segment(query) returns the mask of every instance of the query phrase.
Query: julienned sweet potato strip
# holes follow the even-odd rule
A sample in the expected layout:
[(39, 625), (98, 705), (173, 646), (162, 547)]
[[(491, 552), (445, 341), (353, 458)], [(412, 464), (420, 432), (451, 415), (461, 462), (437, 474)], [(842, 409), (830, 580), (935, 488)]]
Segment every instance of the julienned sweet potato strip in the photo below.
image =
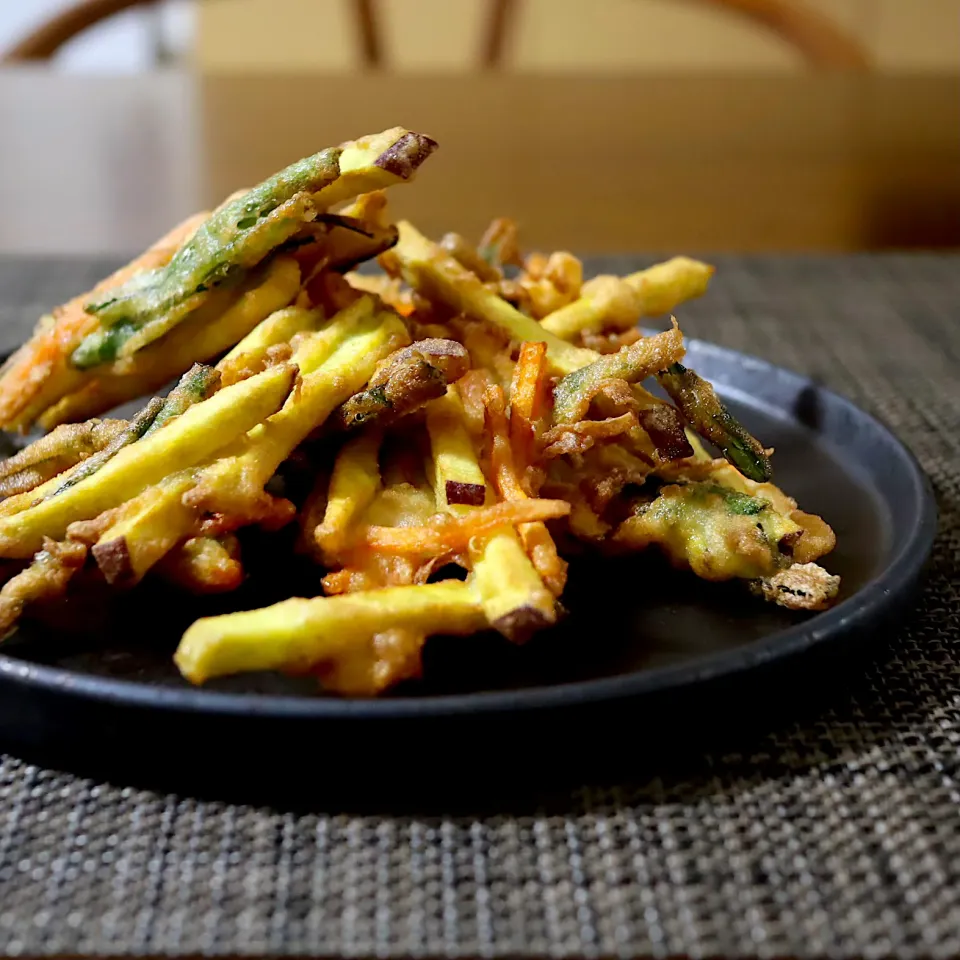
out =
[(567, 502), (557, 500), (531, 499), (526, 501), (502, 503), (476, 509), (470, 516), (434, 526), (410, 527), (392, 527), (370, 526), (361, 531), (357, 540), (369, 549), (392, 553), (401, 553), (428, 556), (463, 550), (468, 547), (471, 538), (486, 535), (506, 524), (513, 525), (558, 518), (569, 514), (570, 506)]
[(513, 643), (524, 643), (537, 632), (556, 623), (556, 606), (554, 596), (544, 583), (512, 527), (500, 527), (485, 538), (477, 538), (471, 541), (470, 554), (475, 585), (483, 601), (483, 608), (490, 625)]
[(472, 508), (484, 505), (486, 498), (486, 480), (477, 460), (472, 441), (464, 424), (463, 406), (456, 386), (449, 386), (445, 396), (430, 403), (427, 408), (426, 419), (431, 448), (432, 480), (438, 511), (448, 512), (455, 516), (468, 516)]
[[(152, 564), (157, 562), (173, 545), (196, 532), (200, 509), (195, 504), (181, 503), (184, 493), (170, 487), (157, 494), (164, 501), (154, 503), (150, 510), (130, 518), (122, 532), (127, 551), (137, 559), (136, 576), (143, 576)], [(197, 474), (197, 482), (204, 481), (208, 491), (227, 488), (244, 519), (255, 513), (263, 486), (273, 471), (266, 462), (260, 463), (263, 469), (257, 473), (257, 449), (249, 443), (249, 438), (242, 438), (240, 452), (226, 451), (226, 456)], [(374, 302), (369, 298), (364, 298), (333, 319), (321, 330), (305, 338), (295, 358), (302, 372), (313, 373), (364, 322), (370, 322)], [(152, 529), (154, 516), (161, 512), (164, 518), (163, 536), (158, 540)], [(271, 473), (263, 480), (263, 475), (268, 469)], [(301, 395), (305, 385), (301, 381)]]
[(205, 472), (192, 495), (195, 505), (228, 513), (245, 499), (252, 502), (263, 495), (263, 488), (290, 453), (342, 403), (366, 383), (380, 360), (410, 339), (402, 322), (394, 313), (381, 313), (358, 321), (355, 317), (363, 312), (356, 305), (347, 310), (342, 326), (351, 331), (328, 353), (333, 325), (304, 340), (292, 358), (304, 374), (297, 390), (280, 412), (251, 432), (247, 439), (247, 451), (213, 465)]
[(542, 340), (547, 343), (548, 355), (552, 366), (559, 374), (567, 374), (594, 361), (597, 355), (592, 351), (576, 347), (546, 331), (533, 319), (523, 315), (494, 292), (486, 288), (480, 280), (448, 254), (421, 234), (406, 220), (398, 224), (400, 235), (399, 243), (380, 260), (389, 268), (396, 266), (408, 284), (428, 299), (438, 299), (453, 310), (494, 325), (510, 338), (518, 342)]
[(224, 386), (259, 372), (272, 365), (289, 360), (294, 349), (293, 338), (306, 331), (315, 329), (324, 317), (321, 310), (310, 310), (301, 306), (294, 306), (277, 311), (264, 321), (232, 351), (223, 358), (217, 366), (222, 375)]
[(313, 532), (316, 543), (332, 559), (342, 549), (348, 538), (351, 526), (362, 513), (373, 501), (381, 487), (378, 458), (381, 442), (379, 431), (371, 429), (363, 432), (346, 443), (337, 456), (330, 481), (326, 505), (322, 521)]
[(322, 189), (314, 198), (317, 208), (326, 210), (359, 196), (412, 180), (418, 168), (437, 149), (437, 144), (427, 136), (396, 127), (344, 144), (339, 160), (340, 178)]
[[(477, 537), (468, 542), (474, 578), (490, 625), (514, 642), (523, 642), (537, 630), (556, 622), (554, 597), (544, 585), (511, 525), (495, 528), (487, 537)], [(486, 481), (463, 421), (463, 408), (455, 387), (451, 387), (445, 397), (433, 402), (428, 410), (427, 423), (433, 462), (435, 495), (438, 507), (453, 516), (468, 520), (479, 513), (486, 498)]]
[[(223, 514), (227, 526), (261, 521), (272, 513), (272, 500), (263, 489), (280, 464), (334, 408), (368, 379), (379, 359), (405, 336), (401, 321), (390, 313), (376, 316), (370, 314), (371, 302), (357, 303), (330, 321), (324, 329), (305, 338), (294, 357), (305, 375), (280, 411), (239, 441), (239, 451), (227, 450), (220, 459), (199, 470), (185, 493), (163, 492), (163, 503), (157, 502), (149, 509), (129, 519), (121, 532), (125, 546), (114, 545), (113, 551), (123, 550), (135, 559), (135, 576), (141, 576), (175, 544), (196, 533), (199, 515), (205, 511)], [(154, 532), (155, 517), (163, 516), (162, 535)]]
[(594, 333), (603, 330), (622, 330), (634, 326), (640, 317), (641, 309), (640, 299), (635, 289), (622, 278), (602, 274), (583, 285), (579, 298), (545, 316), (541, 322), (544, 329), (566, 340), (574, 340), (579, 334)]
[(625, 281), (632, 286), (640, 298), (642, 316), (660, 316), (668, 313), (683, 302), (703, 296), (715, 271), (714, 266), (683, 256), (679, 256), (626, 276)]
[(184, 526), (196, 520), (195, 512), (183, 503), (183, 496), (196, 482), (196, 470), (187, 470), (167, 478), (159, 484), (149, 488), (122, 510), (123, 515), (102, 534), (91, 552), (105, 578), (112, 585), (128, 585), (139, 581), (147, 571), (178, 543)]
[(684, 257), (677, 257), (625, 277), (599, 276), (584, 284), (579, 299), (542, 319), (543, 327), (563, 339), (572, 340), (581, 334), (605, 331), (622, 331), (633, 327), (641, 317), (663, 315), (682, 303), (704, 294), (715, 269), (704, 263)]
[(360, 193), (353, 201), (339, 211), (341, 215), (359, 220), (381, 229), (387, 228), (392, 224), (392, 220), (388, 213), (388, 196), (386, 190), (381, 188)]
[(0, 556), (28, 557), (39, 549), (45, 537), (61, 538), (71, 522), (92, 518), (130, 499), (167, 476), (204, 460), (277, 410), (290, 392), (297, 369), (287, 365), (269, 369), (261, 374), (222, 390), (203, 403), (195, 405), (151, 437), (123, 448), (96, 473), (59, 494), (21, 512), (0, 519)]
[(98, 293), (120, 286), (137, 273), (162, 266), (168, 262), (177, 250), (209, 216), (208, 212), (201, 212), (187, 218), (157, 241), (141, 255), (96, 285), (93, 290), (75, 298), (41, 319), (31, 339), (10, 357), (0, 370), (0, 427), (7, 429), (27, 429), (41, 412), (83, 380), (82, 375), (68, 364), (70, 354), (86, 334), (98, 327), (98, 319), (83, 309), (93, 293)]
[(326, 660), (337, 658), (383, 629), (385, 624), (424, 635), (441, 634), (465, 635), (485, 628), (486, 621), (477, 591), (471, 586), (454, 580), (441, 583), (395, 587), (310, 599), (292, 598), (270, 607), (198, 620), (184, 633), (174, 658), (182, 674), (194, 684), (219, 676), (252, 671), (273, 670), (296, 672), (308, 671)]
[(86, 431), (93, 430), (95, 435), (99, 433), (98, 427), (110, 425), (109, 440), (93, 453), (22, 495), (11, 496), (0, 504), (0, 517), (20, 512), (64, 491), (94, 474), (122, 448), (151, 434), (180, 414), (189, 406), (205, 399), (215, 390), (219, 379), (219, 374), (211, 368), (196, 364), (181, 379), (164, 400), (155, 396), (132, 420), (94, 421), (79, 425), (63, 425), (20, 452), (27, 458), (41, 455), (50, 448), (49, 440), (56, 437), (59, 431), (67, 431), (63, 436), (71, 437), (83, 436)]

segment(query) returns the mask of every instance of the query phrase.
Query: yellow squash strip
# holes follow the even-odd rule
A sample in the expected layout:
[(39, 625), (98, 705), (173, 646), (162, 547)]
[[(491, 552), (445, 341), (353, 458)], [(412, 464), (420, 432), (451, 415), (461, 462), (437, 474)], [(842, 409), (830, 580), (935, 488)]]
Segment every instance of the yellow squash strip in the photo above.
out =
[(71, 522), (94, 517), (136, 496), (148, 486), (161, 481), (164, 477), (204, 460), (277, 410), (290, 393), (296, 371), (291, 365), (276, 367), (220, 391), (208, 400), (193, 406), (163, 429), (143, 440), (123, 448), (96, 473), (60, 494), (18, 513), (0, 519), (0, 557), (29, 557), (40, 548), (44, 537), (61, 538)]
[(482, 506), (486, 499), (486, 480), (477, 460), (472, 441), (465, 427), (462, 402), (455, 386), (449, 386), (445, 396), (429, 403), (426, 418), (431, 447), (432, 479), (438, 511), (448, 512), (456, 516), (464, 516), (473, 507)]
[(711, 266), (685, 257), (676, 257), (623, 278), (611, 276), (599, 276), (583, 285), (580, 296), (576, 301), (553, 312), (542, 320), (542, 328), (566, 340), (572, 340), (581, 334), (603, 331), (623, 331), (635, 326), (641, 317), (662, 315), (671, 311), (680, 304), (704, 294), (715, 269)]
[(292, 598), (267, 608), (197, 620), (183, 635), (174, 659), (183, 676), (197, 684), (214, 677), (243, 672), (269, 670), (305, 671), (363, 641), (384, 628), (385, 624), (423, 634), (468, 634), (484, 628), (486, 621), (477, 593), (468, 585), (454, 580), (433, 584), (394, 587), (313, 599)]
[(639, 295), (627, 281), (618, 277), (605, 275), (596, 277), (582, 286), (580, 298), (548, 315), (540, 322), (543, 329), (566, 340), (572, 340), (580, 334), (597, 332), (600, 328), (622, 330), (636, 325), (641, 312)]
[(195, 471), (184, 471), (145, 491), (133, 502), (131, 510), (124, 509), (124, 516), (104, 532), (92, 550), (93, 556), (109, 584), (134, 584), (178, 542), (180, 529), (193, 518), (193, 511), (183, 503), (183, 496), (195, 483)]
[(310, 310), (300, 307), (288, 307), (273, 312), (255, 327), (226, 354), (218, 365), (219, 369), (247, 354), (258, 353), (278, 344), (287, 342), (296, 334), (304, 331), (316, 329), (322, 321), (322, 310)]
[(340, 176), (311, 197), (313, 204), (317, 210), (325, 210), (363, 194), (389, 187), (412, 179), (418, 166), (436, 147), (435, 143), (422, 135), (410, 132), (401, 127), (397, 127), (345, 144), (339, 160)]
[(382, 436), (376, 431), (370, 430), (360, 434), (346, 443), (337, 457), (331, 477), (327, 502), (322, 522), (315, 532), (316, 541), (324, 551), (332, 556), (336, 555), (345, 543), (351, 526), (357, 519), (373, 502), (381, 487), (378, 459)]
[(127, 549), (138, 556), (139, 576), (164, 556), (163, 543), (168, 549), (195, 533), (197, 515), (202, 509), (215, 510), (221, 505), (228, 514), (252, 512), (265, 495), (263, 489), (285, 458), (342, 402), (367, 381), (378, 361), (407, 336), (401, 320), (393, 314), (371, 315), (372, 301), (367, 297), (331, 319), (324, 329), (306, 338), (292, 359), (301, 368), (301, 381), (282, 409), (265, 423), (259, 423), (231, 449), (224, 451), (222, 458), (200, 470), (182, 509), (169, 503), (163, 542), (153, 541), (141, 549), (133, 544), (142, 536), (150, 540), (150, 523), (141, 530), (135, 525), (126, 533)]
[(491, 625), (506, 637), (515, 642), (524, 642), (535, 632), (556, 622), (556, 608), (553, 595), (547, 588), (526, 553), (513, 527), (505, 527), (495, 532), (485, 541), (471, 543), (470, 549), (476, 586), (482, 601), (484, 611)]
[(412, 288), (429, 299), (438, 299), (454, 310), (491, 324), (515, 342), (546, 341), (550, 364), (558, 374), (567, 374), (593, 362), (599, 355), (593, 351), (576, 347), (543, 329), (537, 321), (522, 314), (493, 291), (486, 288), (476, 275), (467, 270), (452, 257), (417, 231), (410, 223), (403, 221), (398, 224), (400, 235), (399, 243), (383, 258), (385, 262), (397, 264), (403, 277)]
[[(395, 314), (386, 313), (359, 321), (352, 332), (327, 360), (302, 379), (296, 392), (276, 415), (253, 429), (244, 440), (242, 452), (225, 457), (201, 471), (196, 487), (189, 498), (193, 505), (208, 510), (235, 514), (247, 511), (265, 498), (264, 487), (289, 454), (346, 399), (366, 383), (379, 360), (408, 339), (404, 324)], [(321, 354), (317, 345), (329, 346), (333, 330), (329, 328), (306, 341), (294, 357), (307, 371)], [(178, 531), (181, 537), (189, 535), (192, 528), (190, 524)], [(357, 312), (354, 305), (345, 314)]]
[(393, 350), (409, 341), (404, 324), (394, 313), (382, 313), (359, 322), (353, 332), (323, 362), (315, 363), (321, 354), (318, 345), (325, 347), (324, 331), (304, 343), (292, 359), (300, 365), (303, 376), (297, 394), (275, 415), (252, 431), (248, 437), (249, 449), (232, 461), (225, 461), (210, 469), (220, 474), (220, 483), (235, 484), (242, 480), (243, 488), (263, 487), (286, 457), (343, 402), (366, 384), (378, 362)]
[(687, 257), (679, 256), (627, 276), (625, 280), (637, 293), (640, 298), (640, 307), (642, 316), (659, 316), (670, 312), (681, 303), (704, 295), (715, 270), (713, 266)]

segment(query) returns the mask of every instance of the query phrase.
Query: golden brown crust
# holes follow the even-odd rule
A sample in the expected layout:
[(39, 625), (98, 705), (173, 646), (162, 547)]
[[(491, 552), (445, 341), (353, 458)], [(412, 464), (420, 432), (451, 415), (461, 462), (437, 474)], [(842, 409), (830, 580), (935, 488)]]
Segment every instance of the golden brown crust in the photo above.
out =
[(72, 576), (82, 567), (87, 555), (87, 548), (82, 544), (67, 542), (56, 542), (46, 538), (42, 550), (36, 554), (32, 563), (6, 583), (0, 591), (0, 636), (6, 634), (22, 615), (26, 606), (33, 603), (55, 599), (65, 592)]
[(821, 611), (829, 608), (837, 598), (841, 577), (830, 574), (815, 563), (795, 564), (769, 577), (751, 582), (750, 587), (753, 592), (767, 600), (788, 609), (800, 611)]

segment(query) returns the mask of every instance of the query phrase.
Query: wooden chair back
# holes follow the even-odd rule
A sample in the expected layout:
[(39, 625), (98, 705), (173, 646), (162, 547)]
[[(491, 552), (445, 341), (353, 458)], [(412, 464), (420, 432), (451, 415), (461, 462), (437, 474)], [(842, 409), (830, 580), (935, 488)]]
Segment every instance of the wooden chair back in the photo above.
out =
[[(155, 6), (162, 0), (80, 0), (76, 4), (62, 11), (40, 25), (0, 56), (0, 65), (51, 59), (61, 47), (90, 28), (118, 14), (134, 8)], [(371, 68), (382, 63), (382, 48), (378, 26), (375, 19), (374, 0), (350, 0), (363, 63)]]
[[(805, 4), (803, 0), (690, 0), (716, 8), (721, 8), (760, 25), (793, 45), (810, 65), (821, 69), (862, 71), (869, 68), (869, 58), (863, 45), (828, 18)], [(131, 8), (153, 5), (160, 0), (81, 0), (77, 4), (51, 18), (5, 53), (0, 62), (7, 63), (49, 59), (68, 41), (99, 22)], [(501, 69), (522, 0), (489, 0), (489, 9), (481, 44), (481, 64), (488, 69)], [(363, 64), (370, 69), (384, 66), (384, 47), (378, 13), (378, 0), (349, 0)]]

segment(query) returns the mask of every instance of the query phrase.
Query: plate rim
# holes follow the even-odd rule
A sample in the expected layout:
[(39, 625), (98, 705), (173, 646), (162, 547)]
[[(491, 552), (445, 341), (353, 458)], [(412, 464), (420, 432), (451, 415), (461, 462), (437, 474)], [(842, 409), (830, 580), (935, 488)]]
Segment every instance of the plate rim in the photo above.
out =
[(908, 535), (878, 575), (835, 607), (731, 650), (718, 651), (689, 662), (603, 677), (508, 690), (492, 690), (392, 698), (346, 698), (284, 694), (258, 694), (194, 688), (165, 687), (128, 679), (101, 676), (29, 661), (0, 652), (0, 680), (50, 693), (119, 706), (217, 716), (269, 717), (284, 720), (393, 720), (486, 715), (505, 712), (528, 713), (622, 701), (655, 693), (659, 694), (737, 675), (768, 663), (785, 660), (856, 630), (858, 626), (895, 608), (904, 594), (912, 591), (931, 554), (938, 528), (938, 512), (932, 483), (912, 451), (883, 420), (841, 394), (808, 377), (758, 357), (697, 338), (690, 338), (687, 345), (734, 364), (750, 363), (755, 369), (787, 379), (799, 390), (809, 385), (870, 425), (900, 452), (910, 485), (910, 511), (916, 517)]

